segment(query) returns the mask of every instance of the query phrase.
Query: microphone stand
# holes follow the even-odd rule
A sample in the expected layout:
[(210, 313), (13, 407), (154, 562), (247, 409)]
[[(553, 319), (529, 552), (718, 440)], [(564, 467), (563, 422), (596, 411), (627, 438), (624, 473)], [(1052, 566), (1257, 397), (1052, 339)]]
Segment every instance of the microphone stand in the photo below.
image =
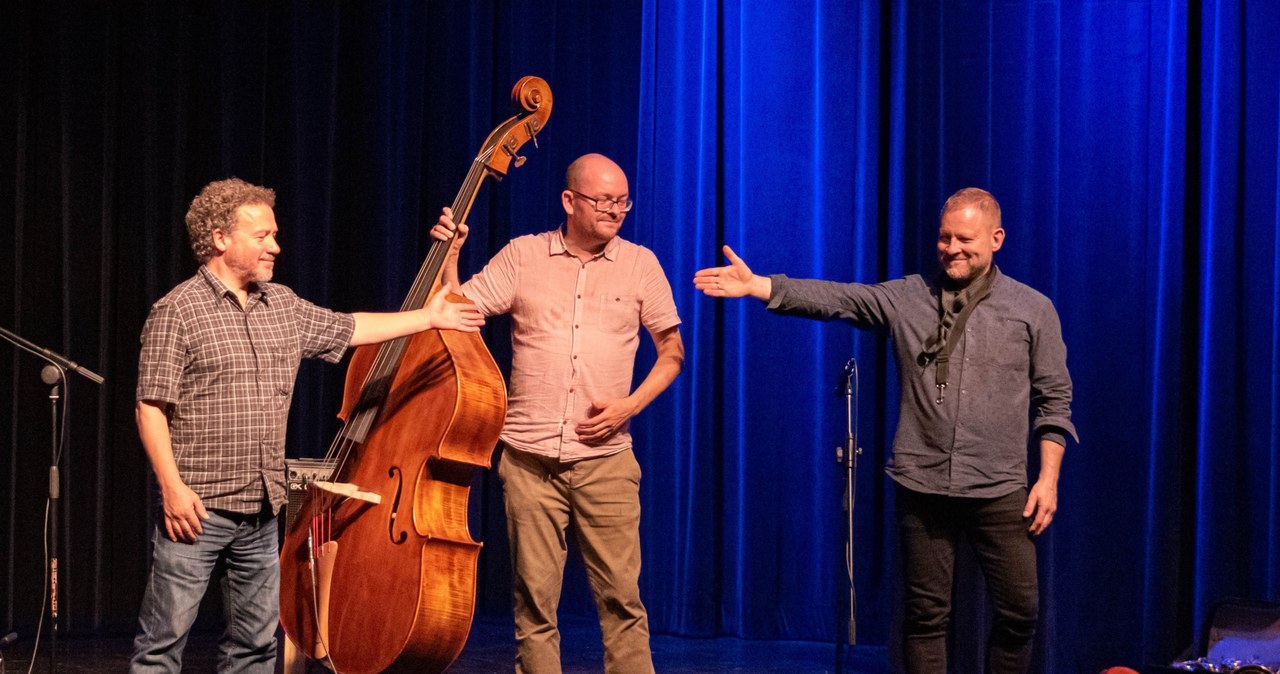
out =
[[(61, 394), (60, 385), (66, 387), (66, 371), (77, 372), (98, 385), (105, 381), (100, 375), (51, 350), (41, 347), (0, 326), (0, 336), (26, 351), (41, 358), (49, 363), (41, 371), (42, 382), (51, 386), (49, 397), (51, 406), (51, 464), (49, 472), (48, 499), (47, 513), (49, 517), (46, 533), (48, 537), (49, 564), (48, 568), (50, 620), (51, 628), (50, 638), (49, 671), (56, 672), (56, 647), (59, 622), (58, 584), (58, 570), (59, 506), (61, 486), (60, 473), (60, 438), (58, 422), (58, 402), (70, 398)], [(36, 659), (33, 652), (32, 663)]]
[(100, 385), (104, 383), (104, 378), (92, 371), (78, 364), (74, 361), (48, 349), (39, 346), (0, 326), (0, 335), (17, 346), (43, 359), (65, 371), (78, 373), (93, 382)]
[(843, 673), (843, 658), (846, 645), (856, 645), (856, 597), (853, 568), (854, 556), (854, 511), (856, 491), (856, 478), (857, 458), (862, 451), (857, 442), (857, 359), (851, 358), (844, 364), (835, 395), (844, 397), (846, 409), (846, 433), (843, 445), (836, 448), (837, 461), (843, 469), (844, 478), (843, 510), (845, 515), (844, 538), (842, 545), (848, 594), (848, 614), (837, 616), (837, 628), (845, 627), (844, 634), (839, 635), (836, 642), (835, 673)]
[(41, 372), (42, 381), (51, 386), (49, 397), (51, 409), (51, 462), (49, 474), (49, 551), (50, 633), (49, 672), (56, 672), (57, 639), (59, 627), (58, 582), (58, 553), (60, 484), (58, 440), (58, 404), (60, 397), (59, 382), (65, 380), (65, 375), (61, 368), (53, 365), (46, 365)]

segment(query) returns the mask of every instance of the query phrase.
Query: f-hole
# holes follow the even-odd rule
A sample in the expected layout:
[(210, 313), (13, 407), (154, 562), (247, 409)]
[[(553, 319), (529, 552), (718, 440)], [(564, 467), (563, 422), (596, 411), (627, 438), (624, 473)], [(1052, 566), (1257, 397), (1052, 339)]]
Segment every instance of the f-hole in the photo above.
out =
[(392, 543), (397, 545), (402, 544), (407, 540), (407, 532), (402, 530), (397, 536), (395, 528), (398, 510), (403, 488), (403, 478), (400, 470), (395, 466), (391, 466), (388, 471), (389, 477), (395, 478), (397, 482), (388, 523), (388, 532), (389, 538)]

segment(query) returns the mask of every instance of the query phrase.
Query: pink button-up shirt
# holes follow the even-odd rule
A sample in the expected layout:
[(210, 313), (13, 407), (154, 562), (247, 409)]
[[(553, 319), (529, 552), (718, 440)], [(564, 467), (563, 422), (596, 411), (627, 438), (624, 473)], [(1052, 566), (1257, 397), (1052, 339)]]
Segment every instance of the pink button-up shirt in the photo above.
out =
[(575, 425), (589, 418), (591, 402), (629, 396), (641, 324), (654, 334), (680, 324), (670, 285), (655, 255), (649, 249), (614, 237), (602, 254), (584, 263), (566, 249), (561, 229), (534, 235), (525, 235), (510, 242), (478, 273), (462, 286), (462, 292), (487, 316), (509, 312), (513, 318), (512, 335), (513, 359), (507, 416), (502, 434), (503, 442), (519, 450), (569, 461), (609, 455), (631, 447), (631, 435), (626, 428), (602, 445), (586, 445), (578, 440)]

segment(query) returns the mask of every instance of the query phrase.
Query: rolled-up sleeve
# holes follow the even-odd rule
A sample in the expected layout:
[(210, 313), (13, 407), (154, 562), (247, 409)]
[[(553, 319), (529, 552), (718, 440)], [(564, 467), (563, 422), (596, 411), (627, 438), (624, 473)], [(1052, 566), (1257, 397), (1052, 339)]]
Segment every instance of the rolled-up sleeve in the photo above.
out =
[(153, 307), (146, 321), (141, 336), (141, 347), (136, 395), (137, 400), (176, 404), (179, 399), (179, 382), (188, 357), (187, 338), (178, 309), (170, 303), (158, 302)]
[(1070, 419), (1070, 406), (1072, 398), (1072, 384), (1066, 361), (1066, 347), (1062, 337), (1060, 320), (1052, 305), (1046, 302), (1034, 324), (1031, 357), (1031, 374), (1033, 421), (1033, 435), (1053, 440), (1066, 433), (1079, 442), (1076, 429)]

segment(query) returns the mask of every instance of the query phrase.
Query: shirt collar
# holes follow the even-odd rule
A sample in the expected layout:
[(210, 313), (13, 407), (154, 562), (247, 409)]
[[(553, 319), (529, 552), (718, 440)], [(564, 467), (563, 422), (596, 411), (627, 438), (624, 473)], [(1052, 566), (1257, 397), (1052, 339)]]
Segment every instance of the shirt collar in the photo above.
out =
[[(219, 298), (229, 296), (238, 304), (238, 299), (233, 291), (226, 287), (224, 283), (203, 264), (198, 269), (199, 274), (209, 286), (212, 292)], [(256, 299), (267, 303), (268, 297), (265, 284), (252, 283), (247, 290), (248, 296), (247, 306)]]
[[(549, 245), (549, 255), (553, 256), (562, 254), (569, 255), (573, 254), (568, 250), (564, 240), (565, 223), (562, 223), (551, 235)], [(620, 237), (616, 236), (608, 242), (601, 253), (595, 257), (603, 257), (611, 261), (616, 261), (617, 251), (621, 244)]]

